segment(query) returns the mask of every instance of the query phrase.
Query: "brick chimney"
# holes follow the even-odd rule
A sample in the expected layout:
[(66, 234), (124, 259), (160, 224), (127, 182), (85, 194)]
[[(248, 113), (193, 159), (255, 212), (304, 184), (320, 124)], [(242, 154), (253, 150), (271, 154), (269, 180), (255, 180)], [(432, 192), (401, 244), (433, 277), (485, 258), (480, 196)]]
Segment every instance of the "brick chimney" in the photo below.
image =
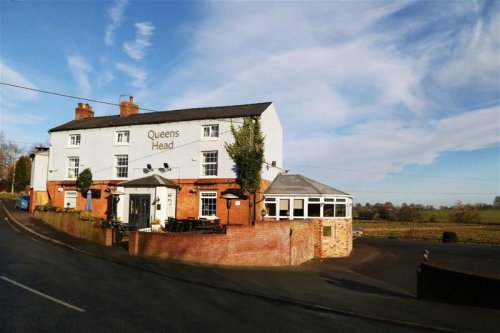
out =
[(77, 120), (81, 119), (90, 118), (94, 117), (94, 112), (89, 104), (78, 103), (77, 107), (75, 109), (75, 119)]
[(139, 112), (139, 106), (136, 104), (134, 104), (134, 101), (132, 96), (130, 96), (129, 101), (122, 101), (120, 104), (120, 116), (128, 116), (134, 114), (138, 114)]

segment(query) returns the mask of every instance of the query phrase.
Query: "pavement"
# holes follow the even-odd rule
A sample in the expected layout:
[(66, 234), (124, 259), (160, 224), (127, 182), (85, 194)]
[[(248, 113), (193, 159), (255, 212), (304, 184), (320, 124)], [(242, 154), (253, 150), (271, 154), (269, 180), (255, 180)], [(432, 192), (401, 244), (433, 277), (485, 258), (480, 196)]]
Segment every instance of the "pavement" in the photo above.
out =
[[(416, 298), (414, 286), (411, 281), (417, 267), (408, 264), (401, 273), (405, 283), (393, 283), (400, 280), (396, 264), (389, 268), (390, 278), (384, 278), (384, 273), (378, 278), (377, 274), (360, 274), (356, 267), (367, 262), (371, 270), (384, 271), (381, 263), (371, 260), (376, 257), (376, 244), (361, 246), (357, 251), (357, 243), (350, 259), (315, 259), (299, 266), (275, 267), (245, 267), (206, 265), (146, 257), (129, 255), (124, 246), (105, 247), (69, 235), (55, 229), (25, 212), (16, 210), (13, 201), (3, 200), (0, 209), (6, 210), (8, 222), (13, 227), (22, 230), (46, 241), (82, 255), (89, 255), (106, 261), (159, 275), (166, 278), (248, 296), (272, 302), (297, 306), (316, 311), (354, 317), (376, 322), (382, 322), (394, 325), (396, 332), (398, 326), (425, 331), (452, 332), (497, 332), (500, 325), (500, 310), (424, 301)], [(379, 269), (373, 266), (374, 261)]]

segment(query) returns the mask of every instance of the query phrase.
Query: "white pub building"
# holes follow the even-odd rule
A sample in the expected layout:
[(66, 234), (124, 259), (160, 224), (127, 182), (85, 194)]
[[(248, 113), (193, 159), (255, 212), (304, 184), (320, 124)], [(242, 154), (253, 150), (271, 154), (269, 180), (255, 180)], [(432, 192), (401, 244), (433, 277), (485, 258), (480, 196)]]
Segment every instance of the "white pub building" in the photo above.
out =
[[(75, 119), (49, 130), (50, 138), (50, 150), (47, 158), (38, 160), (47, 165), (45, 172), (36, 166), (36, 153), (34, 163), (39, 176), (46, 178), (46, 189), (38, 187), (32, 190), (33, 205), (40, 204), (41, 198), (47, 198), (49, 205), (64, 208), (85, 209), (86, 195), (77, 188), (77, 176), (85, 169), (90, 169), (92, 174), (92, 215), (104, 218), (115, 216), (121, 221), (146, 226), (154, 219), (158, 219), (163, 223), (168, 217), (189, 218), (227, 219), (226, 200), (220, 197), (227, 192), (238, 193), (234, 163), (227, 154), (224, 144), (235, 142), (229, 127), (241, 125), (245, 117), (259, 118), (265, 141), (265, 164), (262, 170), (261, 193), (281, 170), (283, 157), (282, 149), (283, 135), (279, 119), (272, 103), (265, 103), (141, 113), (131, 97), (129, 101), (121, 102), (120, 115), (95, 117), (91, 105), (79, 103), (75, 110)], [(262, 203), (258, 209), (250, 209), (248, 198), (241, 196), (232, 200), (231, 221), (237, 223), (249, 223), (252, 211), (261, 212)]]
[[(290, 186), (278, 187), (276, 182), (267, 194), (268, 198), (264, 200), (265, 191), (283, 169), (283, 131), (273, 103), (263, 103), (142, 113), (132, 97), (120, 104), (120, 115), (95, 117), (91, 105), (81, 103), (75, 108), (75, 119), (49, 130), (50, 150), (43, 149), (33, 155), (33, 179), (37, 179), (36, 186), (31, 187), (31, 211), (38, 205), (47, 203), (51, 206), (84, 210), (87, 197), (77, 186), (78, 175), (85, 169), (90, 169), (92, 176), (92, 215), (103, 218), (115, 217), (123, 222), (146, 227), (156, 218), (162, 223), (170, 217), (181, 219), (188, 218), (218, 219), (222, 222), (248, 224), (254, 219), (260, 221), (265, 213), (271, 219), (322, 217), (351, 217), (352, 197), (345, 193), (327, 190), (328, 198), (323, 199), (321, 193), (309, 193), (311, 185), (318, 188), (317, 183), (308, 183), (309, 189), (292, 187), (297, 193), (290, 193)], [(262, 183), (253, 208), (251, 199), (242, 195), (236, 182), (235, 164), (228, 155), (224, 145), (235, 141), (231, 132), (231, 123), (237, 127), (242, 124), (245, 117), (259, 118), (265, 141), (265, 162), (262, 168)], [(227, 200), (221, 197), (226, 193), (236, 194), (237, 198), (231, 200), (231, 210), (226, 209)], [(321, 208), (316, 209), (316, 204), (321, 204)]]

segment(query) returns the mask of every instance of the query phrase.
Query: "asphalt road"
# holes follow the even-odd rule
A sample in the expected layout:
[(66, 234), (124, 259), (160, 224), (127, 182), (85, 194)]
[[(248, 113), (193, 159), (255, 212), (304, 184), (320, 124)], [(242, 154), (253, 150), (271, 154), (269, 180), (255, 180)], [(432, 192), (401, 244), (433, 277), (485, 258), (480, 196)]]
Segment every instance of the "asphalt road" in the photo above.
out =
[(296, 306), (279, 303), (175, 280), (149, 272), (124, 266), (72, 251), (38, 239), (16, 228), (0, 210), (0, 332), (202, 332), (323, 332), (327, 331), (344, 332), (415, 332), (419, 330), (362, 319), (306, 309)]
[(333, 259), (328, 263), (335, 267), (348, 269), (356, 272), (399, 287), (416, 296), (416, 270), (423, 258), (424, 249), (429, 251), (429, 261), (448, 268), (475, 274), (500, 278), (500, 246), (495, 246), (468, 244), (454, 244), (425, 241), (394, 240), (362, 237), (355, 239), (354, 249), (351, 255), (346, 258)]

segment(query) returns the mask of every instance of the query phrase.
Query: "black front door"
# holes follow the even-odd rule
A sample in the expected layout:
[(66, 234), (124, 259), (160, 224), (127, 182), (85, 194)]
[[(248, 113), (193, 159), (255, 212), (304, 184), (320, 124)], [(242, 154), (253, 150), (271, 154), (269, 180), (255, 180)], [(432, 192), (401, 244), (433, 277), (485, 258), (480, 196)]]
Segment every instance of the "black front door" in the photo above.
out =
[(144, 228), (149, 226), (150, 212), (150, 195), (146, 194), (130, 194), (129, 217), (129, 224), (136, 226), (139, 228)]

